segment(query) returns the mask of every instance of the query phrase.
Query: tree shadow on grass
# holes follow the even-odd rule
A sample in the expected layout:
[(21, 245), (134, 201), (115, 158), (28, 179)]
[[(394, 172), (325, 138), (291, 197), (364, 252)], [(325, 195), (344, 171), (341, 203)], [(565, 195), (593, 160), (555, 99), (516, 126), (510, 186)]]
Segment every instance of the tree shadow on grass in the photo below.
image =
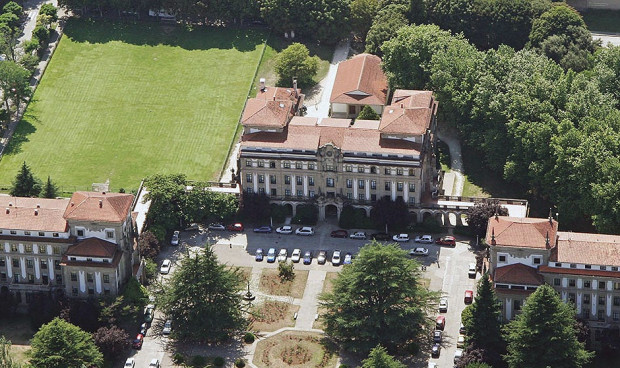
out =
[(151, 46), (164, 45), (179, 47), (188, 50), (226, 49), (236, 49), (242, 52), (253, 51), (264, 42), (267, 36), (267, 32), (261, 29), (233, 28), (202, 27), (191, 30), (175, 25), (150, 22), (128, 22), (70, 18), (64, 30), (65, 35), (76, 42), (85, 42), (94, 44), (118, 41), (135, 45), (147, 45)]
[(30, 113), (26, 113), (22, 119), (18, 124), (12, 136), (10, 141), (3, 154), (5, 156), (14, 155), (18, 154), (22, 152), (22, 145), (27, 142), (29, 142), (29, 136), (37, 131), (34, 123), (39, 123), (38, 118), (34, 115)]

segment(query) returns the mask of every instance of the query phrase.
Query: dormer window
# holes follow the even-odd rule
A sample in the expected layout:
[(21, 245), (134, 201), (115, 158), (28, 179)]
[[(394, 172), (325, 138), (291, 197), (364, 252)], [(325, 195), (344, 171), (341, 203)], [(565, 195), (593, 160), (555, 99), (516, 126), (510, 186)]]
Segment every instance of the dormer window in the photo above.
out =
[(45, 236), (45, 233), (43, 232), (38, 232), (38, 235), (41, 236)]
[(11, 230), (10, 233), (12, 235), (16, 235), (17, 233), (17, 231), (13, 230)]
[(109, 259), (105, 258), (103, 258), (103, 263), (109, 263)]
[(77, 229), (77, 236), (80, 237), (84, 237), (85, 232), (84, 229)]
[(88, 263), (89, 262), (92, 262), (94, 260), (91, 258), (87, 258)]
[(53, 237), (59, 237), (59, 233), (53, 233)]
[(75, 257), (70, 257), (70, 260), (73, 261), (77, 261), (77, 258)]
[(31, 232), (30, 231), (26, 231), (25, 230), (24, 235), (29, 236), (31, 235)]
[(114, 237), (114, 231), (112, 230), (107, 230), (106, 233), (106, 238), (109, 239), (113, 239)]

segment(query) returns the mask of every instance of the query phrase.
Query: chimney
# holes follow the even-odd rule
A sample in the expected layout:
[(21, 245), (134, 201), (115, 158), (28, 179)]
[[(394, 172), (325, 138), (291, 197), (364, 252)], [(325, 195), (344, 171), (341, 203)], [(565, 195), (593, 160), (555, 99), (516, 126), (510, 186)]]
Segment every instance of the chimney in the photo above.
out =
[(104, 191), (103, 190), (102, 195), (105, 195), (107, 193)]
[(99, 200), (99, 208), (102, 208), (103, 206), (103, 201), (101, 200)]
[(36, 216), (38, 216), (38, 212), (39, 213), (38, 209), (35, 209), (34, 214)]
[(276, 97), (274, 94), (273, 99), (273, 101), (276, 101)]
[(7, 206), (6, 210), (6, 214), (9, 214), (10, 212), (10, 210)]
[(36, 207), (39, 208), (40, 208), (40, 204), (37, 204)]
[(8, 207), (10, 207), (14, 206), (13, 205), (12, 201), (11, 203), (10, 201), (8, 205), (10, 206)]
[(404, 108), (404, 103), (401, 103), (400, 106), (400, 108)]
[(547, 230), (546, 237), (546, 248), (549, 248), (550, 242), (549, 236), (549, 232)]
[(297, 99), (298, 95), (297, 80), (298, 79), (293, 79), (293, 87), (295, 96)]
[(74, 202), (71, 202), (70, 206), (73, 207), (74, 206)]
[(495, 220), (498, 220), (498, 213), (496, 208), (496, 211), (494, 215), (495, 216)]
[(265, 85), (266, 81), (265, 78), (260, 78), (259, 82), (260, 84), (260, 91), (263, 92), (266, 90), (266, 86)]
[(494, 232), (494, 228), (492, 228), (492, 234), (491, 241), (491, 245), (496, 245), (495, 235)]
[(552, 212), (552, 208), (550, 208), (549, 213), (549, 222), (552, 227), (553, 225), (553, 219)]

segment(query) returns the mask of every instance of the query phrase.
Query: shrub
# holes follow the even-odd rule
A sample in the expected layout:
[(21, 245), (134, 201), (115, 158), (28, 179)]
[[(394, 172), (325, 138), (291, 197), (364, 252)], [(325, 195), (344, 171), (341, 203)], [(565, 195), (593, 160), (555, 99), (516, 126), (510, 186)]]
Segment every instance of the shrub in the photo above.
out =
[(235, 367), (242, 368), (246, 366), (246, 363), (244, 359), (238, 358), (235, 362)]
[(56, 21), (57, 19), (57, 8), (52, 5), (53, 4), (47, 3), (41, 6), (39, 13), (40, 15), (44, 15), (49, 16), (52, 21)]
[(19, 64), (23, 66), (27, 71), (33, 72), (36, 68), (38, 65), (40, 60), (38, 56), (30, 53), (25, 53), (21, 58), (19, 62)]
[(184, 363), (185, 362), (185, 358), (181, 353), (177, 352), (173, 355), (173, 357), (172, 359), (174, 364), (180, 365)]
[(278, 266), (279, 276), (282, 282), (283, 281), (288, 281), (293, 280), (295, 276), (294, 269), (294, 264), (291, 262), (279, 262)]
[(196, 355), (192, 357), (191, 361), (191, 365), (194, 367), (203, 367), (206, 365), (207, 361), (205, 357), (204, 356)]
[(148, 280), (151, 280), (155, 278), (158, 272), (158, 267), (156, 263), (152, 260), (150, 259), (146, 259), (145, 262), (145, 270), (144, 268), (145, 275)]
[(340, 215), (339, 224), (341, 228), (347, 229), (354, 228), (359, 228), (370, 229), (375, 228), (371, 220), (367, 217), (364, 209), (358, 208), (348, 205), (343, 208)]
[(217, 367), (221, 367), (225, 365), (225, 359), (222, 357), (218, 357), (220, 356), (213, 358), (213, 364)]
[(245, 343), (250, 344), (252, 344), (255, 340), (255, 336), (254, 334), (250, 332), (246, 332), (243, 339)]

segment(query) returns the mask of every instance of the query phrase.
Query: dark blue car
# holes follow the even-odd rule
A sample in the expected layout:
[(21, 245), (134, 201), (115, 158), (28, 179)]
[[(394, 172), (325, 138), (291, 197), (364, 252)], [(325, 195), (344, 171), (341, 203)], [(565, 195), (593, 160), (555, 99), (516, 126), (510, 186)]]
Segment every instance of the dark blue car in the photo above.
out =
[(276, 252), (275, 248), (271, 248), (268, 250), (267, 257), (267, 261), (268, 263), (272, 263), (275, 262), (276, 256)]
[(263, 250), (262, 248), (258, 248), (256, 251), (255, 256), (255, 260), (259, 262), (263, 260)]
[(255, 227), (253, 231), (256, 233), (270, 233), (272, 232), (272, 228), (269, 226), (262, 226), (257, 228), (256, 229)]
[(303, 259), (303, 264), (307, 265), (311, 264), (312, 260), (312, 255), (310, 251), (306, 251), (304, 254)]

